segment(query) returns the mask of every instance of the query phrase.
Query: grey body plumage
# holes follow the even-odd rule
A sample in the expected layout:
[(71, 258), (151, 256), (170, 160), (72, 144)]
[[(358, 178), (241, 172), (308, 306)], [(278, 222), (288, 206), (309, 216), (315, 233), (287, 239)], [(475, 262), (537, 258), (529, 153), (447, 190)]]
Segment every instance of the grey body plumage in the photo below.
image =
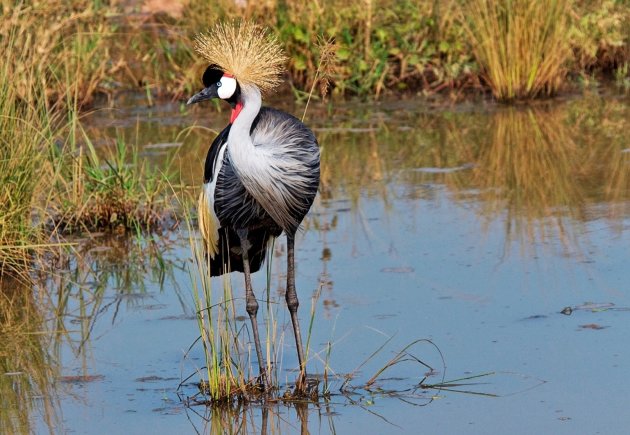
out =
[[(313, 133), (298, 119), (282, 111), (263, 106), (252, 124), (250, 132), (254, 146), (268, 148), (270, 152), (279, 154), (277, 158), (289, 161), (293, 171), (278, 173), (273, 185), (266, 186), (270, 189), (275, 189), (282, 185), (287, 194), (286, 204), (274, 204), (292, 217), (286, 221), (294, 224), (283, 227), (281, 223), (276, 221), (245, 187), (231, 162), (229, 150), (221, 151), (227, 144), (227, 140), (232, 124), (228, 125), (216, 138), (207, 153), (204, 174), (204, 183), (215, 181), (214, 196), (214, 211), (220, 224), (219, 236), (220, 240), (219, 255), (211, 260), (211, 273), (218, 276), (228, 269), (232, 271), (242, 271), (242, 257), (237, 254), (227, 255), (225, 250), (238, 245), (238, 239), (228, 230), (239, 228), (250, 229), (248, 237), (255, 258), (250, 258), (252, 273), (258, 270), (265, 258), (267, 245), (271, 237), (278, 237), (284, 230), (294, 234), (312, 204), (319, 186), (319, 147)], [(301, 183), (293, 183), (291, 179), (299, 179)], [(219, 168), (218, 173), (213, 172), (215, 168)], [(222, 160), (218, 163), (219, 155)]]
[[(300, 223), (310, 208), (316, 195), (319, 184), (319, 148), (313, 133), (298, 119), (284, 112), (272, 108), (262, 107), (252, 126), (250, 132), (254, 146), (267, 148), (272, 153), (277, 154), (277, 159), (282, 159), (290, 162), (291, 171), (276, 172), (277, 177), (272, 180), (276, 185), (264, 186), (269, 189), (285, 189), (287, 193), (285, 204), (275, 204), (291, 215), (290, 221)], [(213, 169), (216, 165), (220, 148), (227, 146), (227, 138), (231, 124), (220, 134), (209, 150), (206, 161), (204, 177), (206, 184), (216, 177), (215, 200), (215, 211), (222, 226), (246, 228), (272, 218), (261, 205), (246, 189), (241, 180), (237, 175), (228, 150), (224, 153), (218, 174), (213, 174)], [(297, 228), (296, 224), (284, 226), (279, 222), (275, 222), (280, 229), (295, 232)], [(292, 180), (299, 179), (299, 183)]]

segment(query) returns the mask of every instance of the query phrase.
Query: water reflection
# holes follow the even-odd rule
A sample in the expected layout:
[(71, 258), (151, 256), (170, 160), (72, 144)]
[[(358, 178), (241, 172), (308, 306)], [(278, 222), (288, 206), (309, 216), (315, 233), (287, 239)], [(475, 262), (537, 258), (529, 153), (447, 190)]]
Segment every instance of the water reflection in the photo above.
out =
[(120, 236), (106, 237), (96, 235), (93, 239), (77, 240), (74, 248), (40, 260), (40, 267), (32, 272), (32, 282), (16, 281), (0, 276), (0, 427), (3, 433), (19, 434), (38, 433), (46, 429), (51, 433), (62, 432), (65, 424), (61, 416), (61, 398), (78, 392), (75, 387), (103, 379), (102, 375), (95, 373), (91, 356), (93, 333), (99, 323), (110, 322), (113, 326), (123, 303), (127, 307), (137, 305), (146, 297), (149, 283), (157, 284), (159, 288), (167, 281), (178, 292), (177, 281), (172, 278), (174, 264), (164, 259), (171, 248), (166, 237), (157, 242), (151, 238), (139, 239)]
[[(269, 435), (296, 434), (307, 435), (312, 431), (316, 433), (335, 433), (334, 413), (330, 404), (308, 403), (269, 403), (264, 405), (252, 406), (241, 404), (236, 404), (231, 407), (222, 406), (216, 407), (207, 407), (201, 410), (194, 408), (187, 408), (188, 416), (196, 433), (201, 434), (252, 434)], [(311, 424), (309, 429), (309, 419)]]
[(396, 112), (382, 119), (364, 121), (365, 129), (356, 132), (356, 118), (319, 133), (320, 142), (326, 146), (322, 158), (322, 198), (349, 197), (355, 209), (362, 195), (381, 198), (386, 207), (393, 195), (409, 199), (431, 199), (431, 185), (444, 185), (454, 200), (465, 206), (472, 206), (486, 225), (498, 219), (504, 220), (506, 245), (515, 240), (523, 247), (532, 247), (552, 237), (561, 239), (567, 251), (576, 253), (581, 249), (578, 242), (584, 222), (603, 216), (614, 221), (628, 215), (630, 194), (630, 154), (625, 132), (630, 126), (630, 107), (622, 100), (594, 98), (559, 103), (555, 102), (526, 107), (496, 107), (492, 111), (438, 112)]
[(579, 152), (577, 144), (573, 141), (568, 128), (563, 122), (564, 112), (557, 109), (539, 108), (516, 108), (510, 107), (495, 113), (491, 120), (487, 143), (479, 147), (470, 176), (462, 182), (457, 194), (474, 188), (479, 192), (475, 199), (479, 202), (479, 213), (484, 220), (489, 221), (504, 217), (506, 244), (513, 240), (522, 241), (521, 245), (530, 246), (557, 235), (565, 246), (577, 247), (576, 227), (585, 217), (585, 194), (576, 180), (581, 177), (589, 163)]
[[(308, 120), (322, 147), (322, 166), (320, 198), (323, 202), (348, 198), (355, 208), (362, 195), (379, 198), (387, 204), (392, 196), (413, 199), (430, 197), (431, 190), (419, 188), (431, 184), (445, 185), (457, 200), (480, 202), (479, 214), (482, 219), (492, 219), (504, 213), (510, 215), (508, 232), (519, 239), (548, 235), (549, 229), (539, 225), (552, 216), (556, 228), (565, 227), (556, 218), (559, 214), (581, 222), (594, 217), (588, 206), (607, 204), (605, 216), (614, 219), (628, 213), (630, 144), (626, 136), (630, 121), (630, 104), (624, 99), (588, 95), (582, 98), (565, 101), (548, 101), (529, 106), (428, 106), (413, 100), (385, 102), (380, 105), (349, 103), (309, 108)], [(147, 157), (161, 163), (174, 155), (183, 182), (191, 186), (199, 186), (202, 175), (202, 164), (209, 145), (218, 131), (225, 125), (226, 112), (211, 113), (207, 107), (185, 114), (176, 102), (154, 108), (104, 109), (93, 116), (89, 133), (96, 143), (108, 143), (106, 139), (120, 135), (129, 143), (139, 143)], [(300, 108), (288, 107), (288, 111), (300, 112)], [(403, 189), (394, 192), (393, 184)]]
[(27, 434), (36, 432), (34, 422), (36, 416), (44, 422), (50, 433), (54, 433), (59, 423), (59, 401), (56, 381), (61, 367), (50, 351), (50, 331), (46, 326), (46, 319), (43, 311), (36, 300), (31, 289), (22, 282), (17, 282), (5, 277), (0, 279), (0, 423), (3, 433), (12, 434)]

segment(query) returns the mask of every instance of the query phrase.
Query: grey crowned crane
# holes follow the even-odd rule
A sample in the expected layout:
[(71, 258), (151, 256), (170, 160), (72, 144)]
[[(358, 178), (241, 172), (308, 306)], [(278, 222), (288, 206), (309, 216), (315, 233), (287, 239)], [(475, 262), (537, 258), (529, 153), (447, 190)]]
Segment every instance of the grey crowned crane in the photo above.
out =
[(216, 276), (233, 271), (243, 272), (245, 280), (246, 309), (249, 314), (262, 381), (266, 383), (266, 374), (256, 319), (258, 304), (252, 288), (250, 274), (259, 270), (265, 258), (269, 242), (285, 232), (287, 240), (287, 271), (286, 300), (293, 326), (300, 368), (299, 389), (305, 380), (305, 362), (297, 312), (299, 304), (295, 284), (294, 246), (296, 231), (312, 205), (318, 189), (320, 176), (320, 156), (318, 143), (312, 131), (296, 118), (282, 111), (262, 106), (262, 93), (270, 91), (279, 84), (285, 58), (276, 39), (267, 35), (266, 31), (248, 22), (215, 25), (208, 33), (197, 35), (194, 48), (210, 63), (203, 75), (204, 89), (189, 99), (187, 105), (216, 97), (229, 103), (232, 109), (230, 122), (211, 144), (205, 161), (204, 184), (199, 203), (200, 226), (210, 260), (211, 275)]

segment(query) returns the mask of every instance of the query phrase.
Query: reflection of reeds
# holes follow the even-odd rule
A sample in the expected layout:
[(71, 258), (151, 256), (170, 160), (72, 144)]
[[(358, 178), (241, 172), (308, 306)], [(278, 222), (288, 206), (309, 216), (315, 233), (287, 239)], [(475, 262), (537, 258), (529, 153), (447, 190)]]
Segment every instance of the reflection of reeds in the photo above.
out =
[(368, 189), (370, 193), (378, 195), (385, 199), (387, 198), (387, 182), (391, 173), (387, 166), (392, 163), (388, 148), (384, 148), (379, 145), (378, 127), (370, 126), (363, 132), (353, 133), (350, 128), (346, 133), (343, 128), (336, 132), (318, 134), (320, 142), (323, 144), (321, 178), (322, 199), (328, 199), (335, 189), (344, 189), (355, 204), (358, 200), (359, 196), (364, 189)]
[(630, 192), (630, 152), (626, 149), (624, 152), (619, 146), (612, 147), (609, 151), (612, 155), (608, 161), (611, 162), (610, 171), (606, 185), (604, 187), (605, 199), (611, 206), (608, 215), (611, 219), (618, 221), (621, 218), (627, 216), (630, 209), (630, 203), (628, 197), (628, 192)]
[[(505, 220), (507, 240), (517, 240), (526, 245), (552, 236), (561, 238), (565, 247), (576, 248), (577, 226), (595, 216), (607, 216), (616, 221), (627, 215), (630, 192), (629, 152), (625, 132), (628, 128), (628, 108), (620, 101), (593, 97), (582, 100), (525, 107), (499, 107), (490, 112), (442, 112), (427, 114), (400, 115), (395, 121), (414, 127), (400, 129), (386, 117), (380, 122), (371, 122), (364, 132), (360, 114), (353, 116), (353, 120), (340, 123), (334, 131), (326, 130), (318, 134), (326, 152), (322, 154), (323, 200), (350, 196), (355, 206), (363, 195), (369, 194), (387, 202), (391, 202), (393, 183), (404, 186), (403, 196), (408, 199), (429, 198), (432, 192), (421, 187), (430, 184), (444, 185), (456, 201), (476, 204), (480, 217), (488, 223), (498, 219)], [(591, 205), (598, 205), (596, 212)]]
[(0, 426), (5, 434), (22, 434), (35, 433), (34, 420), (38, 413), (52, 433), (58, 425), (58, 406), (55, 389), (55, 380), (60, 369), (50, 352), (48, 337), (42, 312), (34, 300), (32, 290), (9, 280), (0, 278), (0, 353)]
[[(305, 402), (294, 402), (291, 407), (287, 407), (283, 404), (271, 402), (255, 407), (240, 402), (229, 406), (216, 406), (208, 407), (204, 415), (197, 414), (202, 420), (200, 425), (195, 424), (192, 419), (196, 432), (212, 435), (219, 434), (239, 434), (243, 433), (254, 434), (280, 434), (297, 433), (299, 427), (299, 434), (309, 434), (309, 413), (318, 412), (321, 414), (314, 420), (320, 424), (320, 433), (322, 428), (331, 429), (334, 434), (334, 415), (328, 407), (324, 410)], [(291, 416), (294, 409), (295, 417)]]
[(483, 202), (483, 215), (490, 218), (505, 213), (507, 240), (514, 236), (534, 242), (539, 236), (543, 239), (549, 236), (550, 222), (562, 239), (568, 236), (566, 215), (570, 216), (570, 222), (574, 223), (579, 221), (583, 213), (584, 197), (579, 185), (575, 181), (581, 170), (577, 153), (578, 149), (564, 123), (562, 111), (508, 108), (495, 114), (491, 126), (492, 131), (489, 142), (480, 149), (471, 182), (476, 187), (481, 189), (480, 197)]
[[(162, 257), (168, 246), (164, 243), (155, 244), (150, 240), (131, 240), (127, 237), (101, 238), (96, 240), (80, 241), (72, 255), (64, 255), (56, 261), (56, 271), (53, 275), (42, 269), (40, 277), (33, 276), (36, 286), (13, 281), (6, 277), (0, 277), (0, 432), (10, 434), (27, 434), (40, 432), (47, 427), (51, 433), (64, 432), (59, 413), (60, 379), (63, 379), (60, 363), (64, 358), (62, 352), (70, 351), (78, 358), (87, 358), (91, 335), (97, 321), (109, 311), (114, 320), (123, 301), (134, 303), (137, 299), (125, 297), (131, 292), (143, 293), (149, 280), (162, 284), (168, 276), (178, 290), (175, 280), (172, 276), (172, 265)], [(108, 289), (116, 289), (116, 297), (109, 301)], [(89, 370), (89, 364), (84, 360), (84, 369)]]
[(581, 141), (581, 152), (584, 156), (583, 174), (581, 178), (584, 182), (584, 190), (589, 194), (588, 202), (598, 206), (596, 211), (592, 210), (591, 215), (595, 217), (606, 216), (614, 223), (627, 216), (630, 209), (630, 144), (627, 138), (627, 132), (630, 127), (630, 117), (628, 113), (628, 105), (622, 100), (611, 99), (607, 100), (592, 98), (584, 101), (569, 111), (568, 121), (573, 127), (573, 135)]

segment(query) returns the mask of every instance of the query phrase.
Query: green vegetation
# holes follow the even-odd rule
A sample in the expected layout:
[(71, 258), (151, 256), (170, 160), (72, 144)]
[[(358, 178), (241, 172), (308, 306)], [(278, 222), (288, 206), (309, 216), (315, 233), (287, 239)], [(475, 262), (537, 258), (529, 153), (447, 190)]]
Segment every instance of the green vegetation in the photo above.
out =
[(438, 1), (432, 0), (366, 0), (355, 2), (324, 0), (309, 2), (284, 1), (252, 2), (243, 10), (230, 0), (211, 4), (198, 0), (192, 0), (185, 11), (185, 20), (191, 33), (218, 19), (235, 19), (246, 16), (274, 28), (289, 54), (289, 73), (294, 87), (307, 90), (314, 81), (318, 63), (322, 52), (317, 43), (318, 37), (335, 40), (336, 62), (327, 74), (336, 94), (380, 95), (384, 92), (419, 91), (430, 93), (448, 89), (490, 89), (498, 99), (528, 98), (556, 92), (567, 72), (576, 77), (596, 71), (613, 71), (628, 63), (630, 52), (630, 5), (626, 0), (590, 1), (554, 0), (477, 0), (470, 2), (455, 0)]
[(64, 232), (85, 231), (96, 231), (109, 228), (121, 231), (128, 229), (154, 228), (163, 220), (169, 208), (166, 199), (172, 192), (167, 175), (147, 164), (146, 160), (140, 158), (138, 145), (129, 146), (122, 137), (117, 138), (113, 148), (106, 150), (105, 156), (99, 156), (94, 146), (85, 132), (82, 133), (84, 146), (73, 145), (67, 149), (62, 149), (55, 158), (56, 174), (50, 210), (49, 211), (55, 226)]
[[(3, 40), (12, 33), (21, 51), (10, 58), (6, 67), (14, 78), (19, 96), (31, 93), (33, 76), (44, 83), (48, 101), (56, 102), (71, 93), (80, 107), (91, 102), (96, 93), (110, 94), (122, 88), (143, 90), (151, 104), (153, 94), (184, 96), (197, 89), (203, 61), (192, 51), (191, 38), (217, 20), (248, 18), (270, 27), (278, 36), (289, 56), (288, 74), (294, 95), (301, 99), (320, 77), (331, 84), (333, 95), (379, 96), (384, 93), (417, 92), (428, 94), (444, 91), (491, 91), (497, 99), (506, 100), (549, 95), (593, 77), (612, 77), (623, 85), (630, 72), (630, 3), (626, 0), (476, 0), (469, 2), (458, 0), (367, 0), (348, 2), (339, 0), (246, 2), (244, 7), (231, 0), (182, 2), (181, 16), (172, 17), (155, 9), (153, 15), (138, 15), (102, 1), (86, 0), (55, 0), (50, 2), (15, 2), (17, 7), (1, 6)], [(322, 56), (332, 59), (325, 71), (318, 71)], [(333, 41), (333, 57), (322, 40)], [(57, 80), (68, 73), (72, 74), (73, 81)]]
[(201, 368), (199, 376), (203, 379), (205, 373), (206, 380), (201, 382), (200, 390), (208, 396), (210, 401), (220, 403), (230, 403), (237, 397), (247, 397), (248, 391), (256, 391), (256, 387), (248, 388), (249, 374), (245, 372), (248, 366), (242, 359), (245, 353), (236, 327), (235, 312), (229, 277), (225, 276), (223, 288), (223, 297), (217, 302), (213, 296), (208, 259), (202, 242), (195, 237), (196, 232), (190, 216), (187, 220), (191, 251), (193, 256), (194, 266), (189, 271), (192, 285), (201, 344), (204, 351), (205, 367)]
[[(39, 172), (43, 166), (44, 158), (41, 152), (42, 147), (49, 146), (53, 137), (50, 124), (51, 120), (47, 115), (45, 90), (37, 81), (33, 81), (28, 89), (28, 93), (21, 94), (19, 87), (15, 86), (14, 75), (9, 63), (3, 63), (0, 69), (0, 128), (2, 132), (0, 148), (0, 273), (5, 270), (18, 272), (28, 261), (27, 250), (34, 245), (41, 243), (40, 227), (33, 224), (32, 213), (37, 209), (39, 181)], [(0, 49), (10, 58), (17, 55), (19, 48), (17, 39), (12, 33), (0, 40)]]

